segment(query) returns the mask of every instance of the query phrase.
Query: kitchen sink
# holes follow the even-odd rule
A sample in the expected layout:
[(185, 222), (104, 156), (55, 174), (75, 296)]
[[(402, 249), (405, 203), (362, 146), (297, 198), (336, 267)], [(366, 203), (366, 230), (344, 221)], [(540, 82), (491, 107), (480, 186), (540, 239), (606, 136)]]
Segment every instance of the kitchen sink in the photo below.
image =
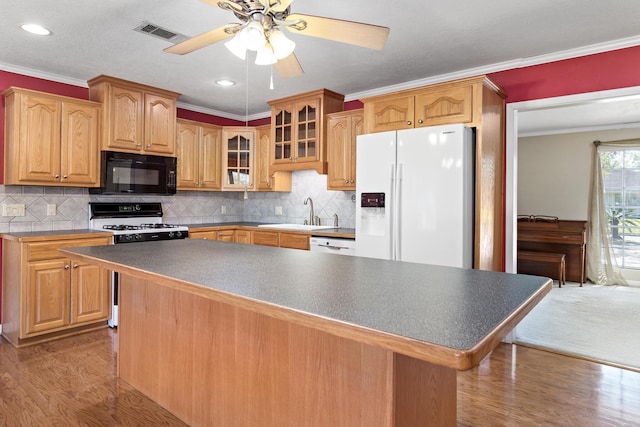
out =
[(293, 224), (262, 224), (257, 227), (274, 228), (280, 229), (299, 230), (303, 230), (305, 231), (316, 230), (334, 228), (333, 226), (327, 225), (321, 226), (323, 225), (315, 225)]

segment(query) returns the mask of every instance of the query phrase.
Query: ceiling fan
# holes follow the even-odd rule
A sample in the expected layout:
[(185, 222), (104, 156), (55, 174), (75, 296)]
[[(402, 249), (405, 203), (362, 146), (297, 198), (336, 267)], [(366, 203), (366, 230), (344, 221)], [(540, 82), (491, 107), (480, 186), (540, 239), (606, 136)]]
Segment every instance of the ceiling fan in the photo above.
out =
[(282, 27), (294, 33), (346, 43), (372, 49), (381, 50), (384, 46), (390, 30), (386, 27), (316, 16), (290, 13), (290, 6), (293, 0), (201, 0), (231, 12), (242, 22), (229, 24), (201, 34), (165, 49), (165, 52), (183, 55), (234, 36), (224, 44), (237, 57), (245, 59), (247, 50), (257, 51), (256, 63), (262, 65), (273, 64), (283, 79), (303, 75), (302, 67), (294, 53), (295, 43), (287, 38), (281, 30)]

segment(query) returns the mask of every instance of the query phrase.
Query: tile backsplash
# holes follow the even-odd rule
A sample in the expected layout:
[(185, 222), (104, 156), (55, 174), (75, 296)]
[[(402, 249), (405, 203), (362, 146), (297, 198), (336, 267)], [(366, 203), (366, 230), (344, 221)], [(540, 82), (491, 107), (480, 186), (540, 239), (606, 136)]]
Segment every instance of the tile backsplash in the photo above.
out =
[[(11, 204), (24, 204), (26, 208), (25, 216), (0, 216), (0, 232), (15, 232), (84, 229), (88, 228), (89, 218), (88, 203), (97, 201), (110, 202), (128, 201), (133, 202), (161, 202), (164, 210), (164, 221), (168, 223), (193, 224), (243, 221), (273, 223), (300, 223), (309, 218), (309, 206), (303, 203), (307, 197), (311, 197), (314, 203), (315, 215), (320, 217), (322, 225), (333, 225), (333, 215), (337, 213), (340, 227), (355, 228), (355, 191), (328, 191), (326, 187), (327, 177), (312, 170), (293, 172), (292, 183), (292, 191), (287, 193), (248, 192), (246, 200), (243, 192), (202, 192), (180, 191), (174, 196), (106, 196), (90, 195), (87, 189), (66, 187), (18, 186), (0, 185), (0, 205)], [(50, 204), (56, 204), (56, 214), (48, 216), (46, 207)], [(276, 208), (281, 208), (282, 214), (276, 216)]]

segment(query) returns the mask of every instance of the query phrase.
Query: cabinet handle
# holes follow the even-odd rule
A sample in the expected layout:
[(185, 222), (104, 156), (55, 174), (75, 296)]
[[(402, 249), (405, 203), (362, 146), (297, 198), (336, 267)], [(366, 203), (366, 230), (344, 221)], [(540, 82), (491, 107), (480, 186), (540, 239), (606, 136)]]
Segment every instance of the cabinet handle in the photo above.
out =
[(348, 182), (353, 183), (354, 183), (354, 180), (351, 180)]
[(422, 124), (423, 122), (422, 118), (421, 120), (420, 118), (418, 121), (419, 124)]
[(407, 121), (407, 125), (410, 125), (408, 126), (412, 125), (412, 122), (411, 121)]
[(66, 270), (67, 270), (71, 267), (69, 265), (65, 265), (64, 268)]
[(74, 269), (79, 267), (79, 265), (78, 264), (74, 264), (73, 267)]
[(69, 177), (67, 175), (63, 175), (63, 179), (67, 179)]
[(57, 179), (61, 177), (60, 176), (59, 174), (55, 174), (54, 177), (55, 178)]
[(141, 147), (142, 145), (143, 144), (139, 143), (135, 145), (138, 147)]

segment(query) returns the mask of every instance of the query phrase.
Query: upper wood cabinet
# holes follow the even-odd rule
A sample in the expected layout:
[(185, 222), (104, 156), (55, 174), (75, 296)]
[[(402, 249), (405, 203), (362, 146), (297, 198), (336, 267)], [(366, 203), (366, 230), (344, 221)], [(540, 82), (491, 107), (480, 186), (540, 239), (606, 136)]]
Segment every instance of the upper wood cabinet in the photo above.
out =
[(326, 89), (321, 89), (316, 91), (309, 92), (286, 98), (275, 100), (268, 102), (272, 109), (271, 120), (271, 171), (288, 171), (310, 169), (314, 169), (323, 175), (327, 170), (326, 147), (326, 114), (344, 110), (344, 96)]
[(179, 119), (177, 121), (176, 150), (178, 171), (177, 175), (177, 190), (185, 190), (213, 191), (221, 189), (221, 149), (222, 127), (208, 124)]
[(505, 95), (487, 76), (479, 76), (440, 84), (363, 99), (365, 128), (367, 133), (427, 126), (460, 123), (475, 128), (476, 144), (475, 185), (474, 268), (488, 270), (502, 271), (505, 251), (504, 246), (504, 214), (505, 156)]
[(364, 133), (364, 115), (362, 109), (358, 109), (339, 113), (328, 114), (327, 155), (328, 159), (327, 186), (328, 190), (355, 190), (356, 186), (356, 142), (357, 136)]
[(238, 126), (239, 127), (224, 127), (222, 133), (222, 142), (223, 148), (222, 153), (222, 190), (252, 190), (254, 186), (255, 141), (256, 133), (255, 128)]
[(481, 91), (483, 83), (481, 79), (472, 78), (436, 85), (363, 99), (366, 128), (366, 132), (370, 133), (447, 124), (463, 123), (470, 127), (475, 126), (474, 121), (479, 120), (481, 106), (474, 102), (475, 95), (482, 99)]
[(291, 192), (291, 172), (279, 171), (271, 172), (270, 167), (271, 137), (271, 125), (256, 126), (255, 163), (255, 180), (254, 191), (274, 191)]
[(98, 103), (18, 88), (9, 88), (5, 93), (5, 173), (4, 184), (56, 186), (73, 186), (94, 187), (99, 186), (99, 174), (98, 170), (99, 158), (100, 115), (101, 107)]
[(115, 151), (136, 152), (168, 156), (175, 156), (176, 114), (176, 104), (179, 94), (102, 75), (88, 81), (90, 100), (103, 103), (103, 129), (102, 148)]

